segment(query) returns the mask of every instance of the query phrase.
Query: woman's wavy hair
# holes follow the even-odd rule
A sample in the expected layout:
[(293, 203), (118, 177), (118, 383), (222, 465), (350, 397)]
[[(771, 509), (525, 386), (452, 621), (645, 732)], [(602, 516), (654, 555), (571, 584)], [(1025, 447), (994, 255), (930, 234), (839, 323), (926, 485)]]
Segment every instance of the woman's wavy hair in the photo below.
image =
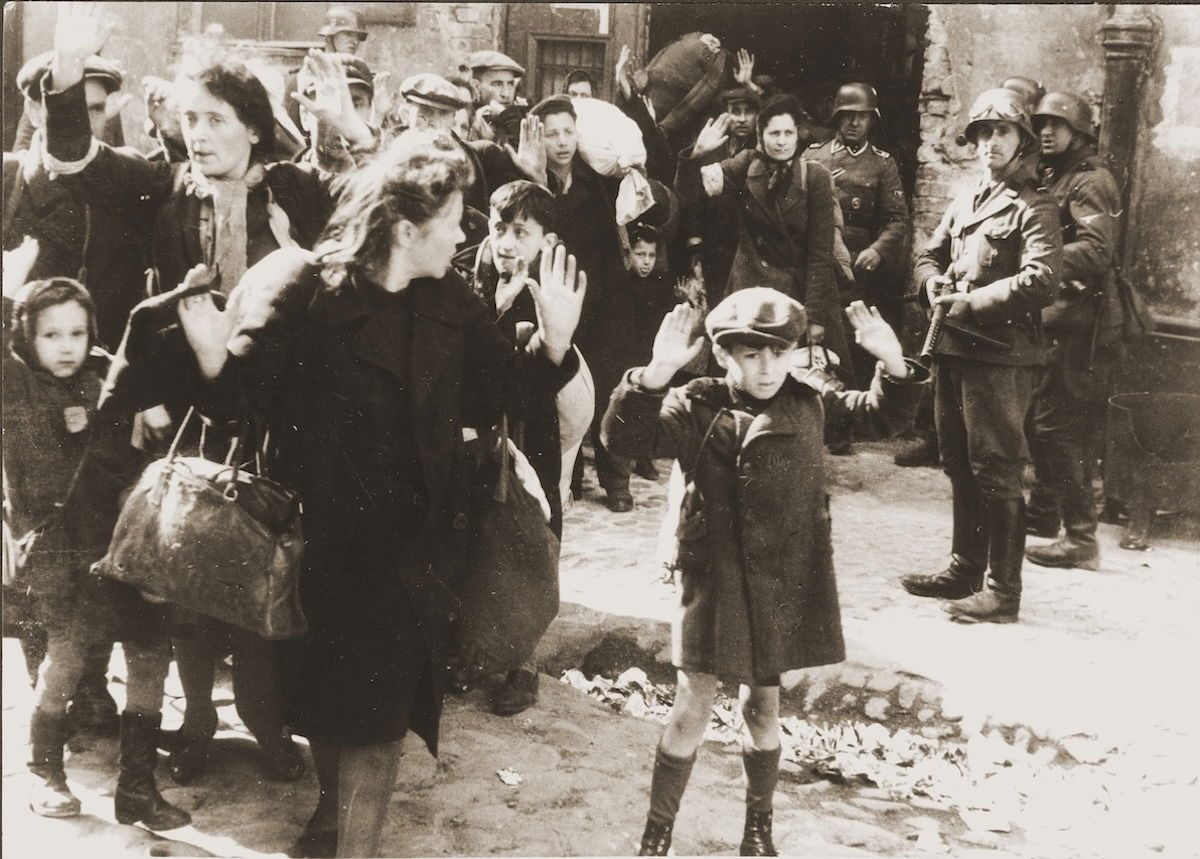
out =
[(473, 182), (474, 171), (464, 151), (448, 135), (414, 131), (408, 131), (396, 138), (387, 149), (361, 168), (339, 177), (338, 205), (314, 251), (326, 282), (332, 288), (340, 287), (349, 275), (386, 262), (392, 246), (394, 226), (403, 219), (420, 226), (439, 213), (455, 193), (460, 193)]
[(790, 115), (797, 127), (799, 135), (803, 136), (806, 125), (811, 122), (811, 118), (801, 105), (796, 97), (787, 93), (780, 93), (768, 99), (759, 112), (756, 120), (758, 139), (763, 140), (763, 131), (772, 118), (781, 115)]
[(251, 162), (266, 162), (275, 148), (275, 118), (269, 94), (262, 81), (241, 58), (220, 42), (208, 35), (188, 40), (177, 67), (176, 83), (192, 82), (204, 88), (208, 93), (230, 105), (241, 122), (258, 133), (259, 139), (251, 148)]

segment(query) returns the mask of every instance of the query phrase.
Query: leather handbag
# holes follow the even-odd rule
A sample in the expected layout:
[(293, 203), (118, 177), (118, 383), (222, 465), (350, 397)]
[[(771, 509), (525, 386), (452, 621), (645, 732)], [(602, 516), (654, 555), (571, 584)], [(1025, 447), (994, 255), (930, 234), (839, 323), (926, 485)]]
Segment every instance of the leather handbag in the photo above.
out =
[(107, 555), (94, 566), (95, 571), (136, 588), (152, 599), (166, 601), (253, 632), (269, 641), (303, 636), (307, 628), (298, 593), (298, 579), (303, 547), (299, 496), (264, 476), (259, 455), (256, 474), (239, 465), (250, 434), (248, 424), (232, 445), (223, 464), (197, 456), (179, 456), (177, 447), (196, 411), (192, 409), (181, 424), (167, 456), (150, 464), (133, 488), (121, 511)]
[(472, 533), (465, 574), (456, 591), (460, 603), (454, 628), (458, 652), (464, 664), (491, 671), (514, 670), (528, 659), (559, 610), (559, 540), (551, 530), (540, 502), (523, 485), (516, 472), (515, 452), (510, 448), (506, 419), (483, 447), (472, 505)]

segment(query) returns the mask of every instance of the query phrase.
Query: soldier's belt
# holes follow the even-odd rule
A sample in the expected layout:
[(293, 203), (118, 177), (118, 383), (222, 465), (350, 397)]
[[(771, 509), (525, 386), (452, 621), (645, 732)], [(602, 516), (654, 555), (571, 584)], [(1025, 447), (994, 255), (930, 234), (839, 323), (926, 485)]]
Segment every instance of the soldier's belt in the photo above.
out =
[(1004, 340), (984, 333), (979, 329), (961, 322), (947, 318), (943, 323), (944, 327), (955, 331), (982, 343), (1007, 351), (1011, 350), (1013, 344)]

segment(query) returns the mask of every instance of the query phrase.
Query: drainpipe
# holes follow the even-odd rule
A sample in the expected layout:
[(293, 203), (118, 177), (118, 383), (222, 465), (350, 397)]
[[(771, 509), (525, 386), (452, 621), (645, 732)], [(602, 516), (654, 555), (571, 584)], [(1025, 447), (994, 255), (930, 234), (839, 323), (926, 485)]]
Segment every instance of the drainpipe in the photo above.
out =
[(1101, 39), (1105, 54), (1105, 76), (1099, 145), (1121, 190), (1123, 209), (1126, 213), (1117, 242), (1117, 259), (1122, 259), (1126, 235), (1130, 232), (1132, 187), (1136, 177), (1135, 169), (1138, 138), (1142, 123), (1141, 109), (1150, 68), (1150, 59), (1159, 37), (1159, 26), (1143, 5), (1120, 5), (1113, 6), (1113, 12), (1101, 28)]

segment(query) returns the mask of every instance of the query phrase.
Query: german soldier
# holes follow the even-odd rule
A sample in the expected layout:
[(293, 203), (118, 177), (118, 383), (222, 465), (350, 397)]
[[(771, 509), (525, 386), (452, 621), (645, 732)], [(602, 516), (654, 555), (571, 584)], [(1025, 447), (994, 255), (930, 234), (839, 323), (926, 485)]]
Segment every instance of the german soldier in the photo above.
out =
[(1078, 95), (1053, 91), (1043, 97), (1032, 119), (1041, 147), (1039, 174), (1044, 188), (1057, 203), (1062, 225), (1063, 251), (1062, 283), (1052, 304), (1041, 312), (1048, 343), (1048, 360), (1035, 393), (1030, 432), (1037, 484), (1031, 498), (1030, 533), (1057, 537), (1060, 512), (1066, 535), (1052, 544), (1028, 548), (1026, 558), (1040, 566), (1097, 569), (1099, 556), (1096, 538), (1097, 517), (1091, 490), (1096, 448), (1103, 431), (1108, 375), (1115, 359), (1119, 317), (1101, 312), (1103, 305), (1119, 309), (1117, 297), (1105, 294), (1115, 286), (1112, 269), (1121, 202), (1118, 185), (1096, 154), (1090, 106)]
[[(839, 89), (834, 102), (831, 121), (838, 130), (830, 141), (809, 146), (806, 156), (828, 168), (835, 180), (836, 192), (845, 223), (844, 240), (853, 262), (854, 280), (841, 295), (843, 306), (858, 297), (876, 306), (895, 331), (903, 331), (903, 269), (910, 232), (909, 213), (895, 160), (886, 152), (870, 143), (870, 134), (880, 116), (876, 91), (866, 83), (847, 83)], [(868, 380), (873, 374), (874, 364), (865, 353), (852, 346), (859, 378)]]

